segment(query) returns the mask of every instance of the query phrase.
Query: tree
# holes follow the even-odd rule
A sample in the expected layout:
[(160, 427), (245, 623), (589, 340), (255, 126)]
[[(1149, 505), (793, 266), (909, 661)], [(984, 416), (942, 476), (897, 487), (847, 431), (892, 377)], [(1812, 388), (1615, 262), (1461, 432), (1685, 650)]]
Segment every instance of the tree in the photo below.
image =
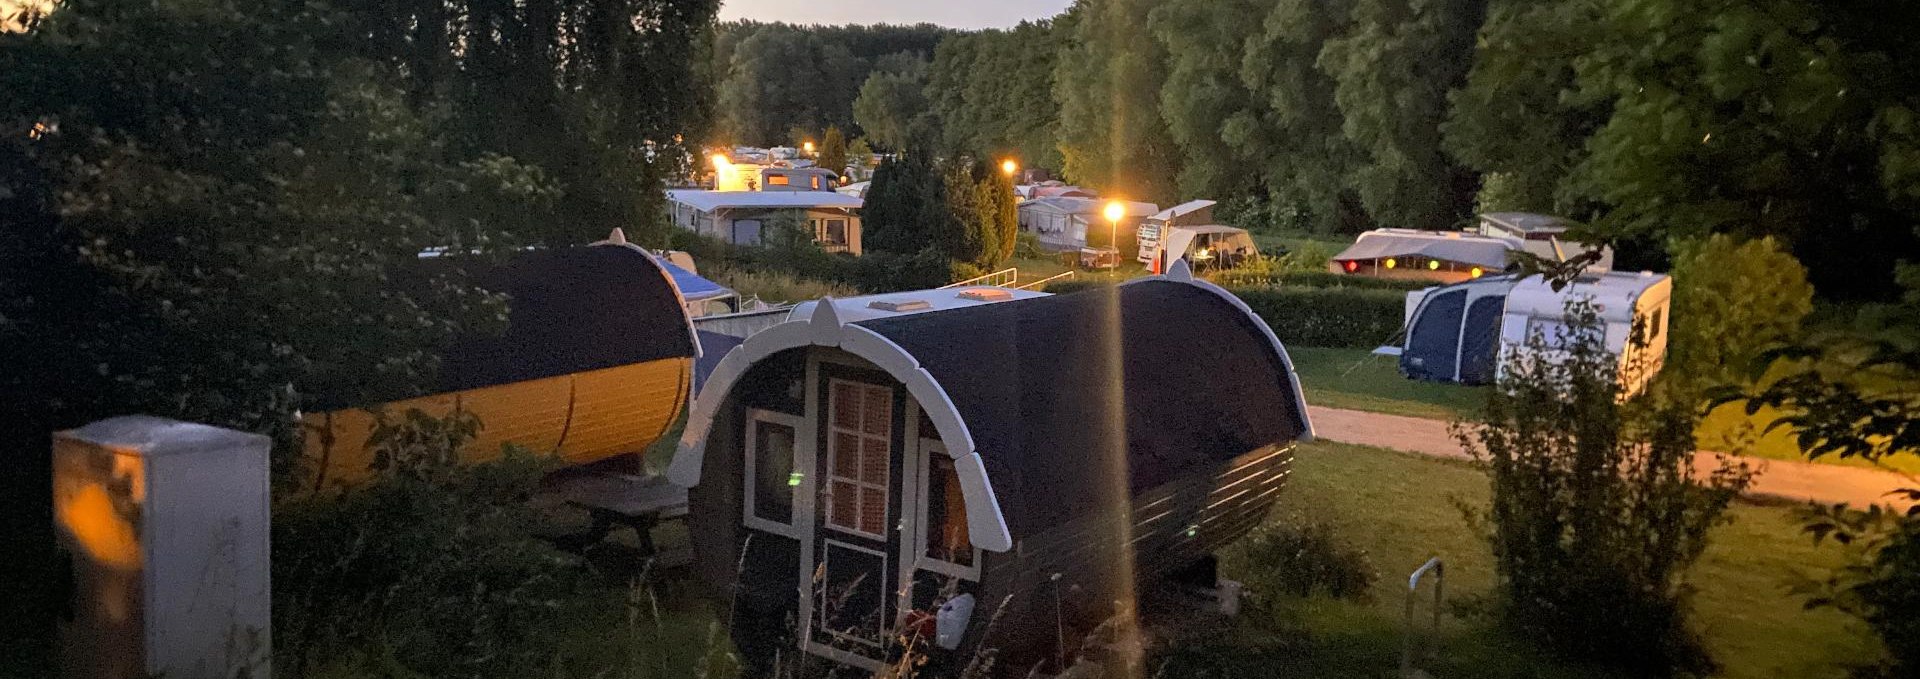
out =
[(933, 121), (925, 98), (926, 70), (924, 62), (903, 62), (894, 69), (885, 71), (876, 70), (866, 81), (854, 103), (854, 117), (870, 140), (892, 150), (902, 150), (915, 143), (929, 139)]
[(1441, 146), (1440, 123), (1447, 117), (1448, 93), (1462, 84), (1471, 64), (1473, 39), (1484, 18), (1487, 0), (1354, 0), (1352, 27), (1343, 36), (1327, 41), (1316, 63), (1335, 80), (1334, 98), (1343, 116), (1342, 131), (1363, 153), (1361, 162), (1350, 172), (1349, 179), (1370, 216), (1382, 224), (1415, 228), (1450, 228), (1467, 218), (1478, 179), (1471, 171), (1456, 164)]
[(809, 124), (817, 118), (817, 103), (824, 100), (820, 87), (825, 78), (816, 58), (817, 40), (804, 31), (781, 24), (773, 24), (742, 39), (734, 48), (727, 76), (719, 89), (720, 106), (726, 113), (728, 138), (735, 143), (772, 146), (779, 142), (792, 126)]
[(1591, 49), (1591, 37), (1599, 28), (1601, 4), (1592, 0), (1494, 0), (1489, 6), (1465, 83), (1449, 97), (1453, 108), (1442, 129), (1446, 151), (1476, 172), (1500, 174), (1498, 188), (1490, 178), (1483, 190), (1497, 189), (1502, 210), (1556, 213), (1583, 218), (1583, 206), (1556, 196), (1567, 174), (1585, 155), (1584, 142), (1605, 119), (1606, 101), (1570, 96), (1576, 87), (1575, 63)]
[(1009, 180), (982, 159), (971, 162), (951, 161), (943, 175), (947, 206), (959, 231), (958, 237), (934, 240), (948, 244), (947, 254), (951, 259), (991, 270), (1010, 258), (1017, 238), (1017, 203)]
[(1166, 78), (1166, 54), (1148, 29), (1147, 15), (1155, 3), (1151, 0), (1077, 0), (1064, 16), (1056, 19), (1057, 38), (1063, 39), (1053, 78), (1053, 96), (1059, 107), (1059, 142), (1066, 176), (1074, 181), (1094, 185), (1115, 196), (1162, 202), (1174, 199), (1180, 152), (1161, 119), (1159, 95)]
[(1818, 3), (1795, 0), (1716, 0), (1678, 12), (1663, 0), (1606, 3), (1588, 53), (1577, 59), (1578, 98), (1604, 103), (1610, 115), (1586, 143), (1587, 155), (1574, 167), (1565, 190), (1573, 197), (1606, 205), (1594, 226), (1614, 238), (1669, 238), (1724, 233), (1743, 238), (1775, 237), (1807, 267), (1817, 289), (1830, 298), (1889, 299), (1898, 289), (1892, 277), (1896, 260), (1920, 249), (1915, 198), (1920, 198), (1920, 104), (1920, 53), (1897, 27), (1920, 20), (1920, 6), (1899, 2)]
[(845, 137), (838, 126), (829, 126), (824, 134), (821, 144), (817, 153), (817, 164), (838, 173), (844, 173), (848, 162), (848, 150)]
[(1172, 0), (1161, 4), (1150, 13), (1150, 24), (1168, 56), (1168, 74), (1159, 96), (1161, 112), (1172, 138), (1183, 154), (1178, 182), (1182, 195), (1224, 197), (1265, 193), (1259, 173), (1245, 171), (1250, 163), (1263, 163), (1261, 143), (1250, 138), (1265, 131), (1249, 129), (1261, 125), (1259, 105), (1251, 88), (1239, 76), (1247, 43), (1262, 29), (1259, 23), (1246, 20), (1272, 3), (1255, 0), (1216, 2), (1209, 0)]
[(952, 249), (953, 234), (960, 230), (949, 207), (944, 180), (928, 152), (908, 151), (888, 157), (876, 170), (862, 209), (863, 246), (868, 249), (904, 255), (913, 254), (932, 244), (947, 252)]
[(1053, 22), (1023, 22), (1010, 31), (990, 30), (954, 36), (941, 43), (929, 68), (927, 96), (941, 132), (941, 145), (953, 155), (989, 159), (1012, 158), (1026, 167), (1059, 170), (1062, 164), (1054, 130), (1059, 114), (1052, 97), (1052, 77), (1056, 62), (1056, 36)]
[(1344, 117), (1335, 99), (1336, 81), (1316, 64), (1327, 43), (1350, 28), (1352, 0), (1279, 0), (1264, 18), (1260, 33), (1248, 41), (1239, 76), (1261, 104), (1247, 115), (1236, 116), (1225, 123), (1222, 132), (1263, 173), (1271, 202), (1304, 206), (1321, 230), (1346, 233), (1363, 230), (1370, 225), (1358, 195), (1346, 178), (1362, 159), (1360, 148), (1343, 133)]

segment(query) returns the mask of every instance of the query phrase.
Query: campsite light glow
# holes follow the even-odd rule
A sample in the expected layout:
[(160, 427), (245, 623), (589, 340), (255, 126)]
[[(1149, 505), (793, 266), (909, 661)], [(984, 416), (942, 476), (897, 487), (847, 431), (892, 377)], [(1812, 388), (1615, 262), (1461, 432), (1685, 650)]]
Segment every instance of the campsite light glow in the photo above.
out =
[(1428, 265), (1428, 270), (1438, 270), (1440, 267), (1440, 262), (1437, 260), (1429, 260)]
[(1393, 258), (1389, 258), (1384, 261), (1384, 266), (1388, 269), (1392, 269), (1396, 268), (1397, 264), (1397, 260)]
[(1014, 175), (1018, 170), (1018, 163), (1011, 159), (1004, 159), (1001, 164), (1001, 169), (1004, 174), (1010, 177)]

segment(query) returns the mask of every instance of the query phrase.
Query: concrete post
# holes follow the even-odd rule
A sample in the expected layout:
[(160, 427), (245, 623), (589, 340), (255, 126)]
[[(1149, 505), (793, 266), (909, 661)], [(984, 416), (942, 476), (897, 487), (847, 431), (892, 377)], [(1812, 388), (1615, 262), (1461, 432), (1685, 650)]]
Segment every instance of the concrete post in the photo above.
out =
[(72, 561), (73, 597), (59, 629), (61, 675), (74, 678), (267, 679), (270, 674), (269, 500), (269, 438), (259, 435), (147, 416), (111, 418), (53, 435), (53, 499), (58, 540)]

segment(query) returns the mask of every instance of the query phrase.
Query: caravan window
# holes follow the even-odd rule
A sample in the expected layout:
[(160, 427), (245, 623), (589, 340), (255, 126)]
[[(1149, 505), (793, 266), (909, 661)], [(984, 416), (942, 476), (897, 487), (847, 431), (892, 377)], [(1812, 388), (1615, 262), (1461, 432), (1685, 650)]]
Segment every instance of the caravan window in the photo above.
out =
[(970, 540), (962, 493), (954, 461), (942, 451), (928, 456), (928, 466), (925, 499), (927, 515), (923, 525), (924, 537), (924, 554), (930, 558), (962, 566), (971, 566), (973, 562), (973, 547)]
[(884, 540), (887, 525), (891, 458), (893, 390), (885, 386), (835, 379), (830, 382), (828, 447), (829, 499), (826, 520), (829, 527)]

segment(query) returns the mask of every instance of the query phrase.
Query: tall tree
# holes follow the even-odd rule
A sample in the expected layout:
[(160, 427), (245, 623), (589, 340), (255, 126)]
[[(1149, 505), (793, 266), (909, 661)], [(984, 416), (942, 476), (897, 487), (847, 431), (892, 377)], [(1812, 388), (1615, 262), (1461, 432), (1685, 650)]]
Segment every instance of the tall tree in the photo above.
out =
[(927, 98), (939, 121), (942, 145), (954, 155), (969, 155), (982, 158), (1012, 158), (1024, 166), (1060, 170), (1061, 158), (1054, 132), (1059, 112), (1052, 98), (1052, 77), (1056, 62), (1056, 38), (1052, 22), (1023, 22), (1010, 31), (991, 30), (956, 36), (942, 42), (929, 69)]
[(1176, 197), (1175, 183), (1179, 168), (1179, 150), (1161, 120), (1159, 98), (1166, 76), (1166, 53), (1148, 29), (1147, 15), (1155, 3), (1151, 0), (1078, 0), (1058, 22), (1064, 39), (1054, 73), (1053, 92), (1060, 109), (1060, 142), (1065, 174), (1074, 181), (1099, 187), (1116, 196), (1164, 202)]
[(1893, 276), (1895, 261), (1920, 250), (1912, 225), (1920, 221), (1920, 55), (1903, 27), (1920, 20), (1920, 5), (1894, 1), (1821, 3), (1792, 0), (1715, 0), (1680, 12), (1657, 0), (1607, 3), (1591, 51), (1577, 62), (1581, 97), (1608, 103), (1610, 115), (1587, 143), (1588, 154), (1568, 179), (1571, 195), (1606, 205), (1595, 226), (1621, 238), (1727, 233), (1742, 237), (1775, 236), (1806, 266), (1817, 289), (1826, 297), (1887, 298), (1896, 294)]
[(817, 165), (841, 174), (844, 172), (848, 162), (848, 149), (845, 136), (838, 126), (829, 126), (825, 132), (817, 154)]
[(822, 87), (825, 76), (816, 57), (818, 49), (817, 38), (802, 30), (781, 24), (773, 24), (753, 33), (734, 46), (727, 77), (719, 91), (719, 104), (727, 119), (726, 139), (734, 143), (771, 146), (784, 141), (783, 135), (793, 126), (809, 127), (817, 118), (817, 104), (825, 99)]
[(859, 97), (854, 103), (854, 115), (869, 140), (896, 151), (923, 141), (930, 141), (934, 119), (928, 108), (925, 96), (926, 78), (926, 63), (915, 60), (899, 62), (888, 70), (875, 70), (861, 88)]
[(1594, 0), (1493, 0), (1464, 86), (1452, 94), (1452, 112), (1443, 127), (1445, 148), (1462, 163), (1482, 173), (1499, 173), (1500, 208), (1587, 217), (1585, 206), (1556, 194), (1571, 168), (1585, 156), (1585, 141), (1604, 120), (1608, 103), (1605, 99), (1575, 97), (1575, 63), (1591, 49), (1591, 38), (1599, 29), (1601, 3)]
[(1475, 35), (1484, 18), (1487, 0), (1354, 0), (1353, 26), (1342, 36), (1327, 42), (1317, 62), (1336, 81), (1335, 100), (1343, 116), (1343, 132), (1363, 152), (1362, 160), (1348, 176), (1371, 218), (1389, 226), (1449, 229), (1469, 216), (1478, 179), (1470, 170), (1457, 164), (1441, 147), (1440, 123), (1446, 118), (1449, 92), (1463, 83), (1471, 63)]

